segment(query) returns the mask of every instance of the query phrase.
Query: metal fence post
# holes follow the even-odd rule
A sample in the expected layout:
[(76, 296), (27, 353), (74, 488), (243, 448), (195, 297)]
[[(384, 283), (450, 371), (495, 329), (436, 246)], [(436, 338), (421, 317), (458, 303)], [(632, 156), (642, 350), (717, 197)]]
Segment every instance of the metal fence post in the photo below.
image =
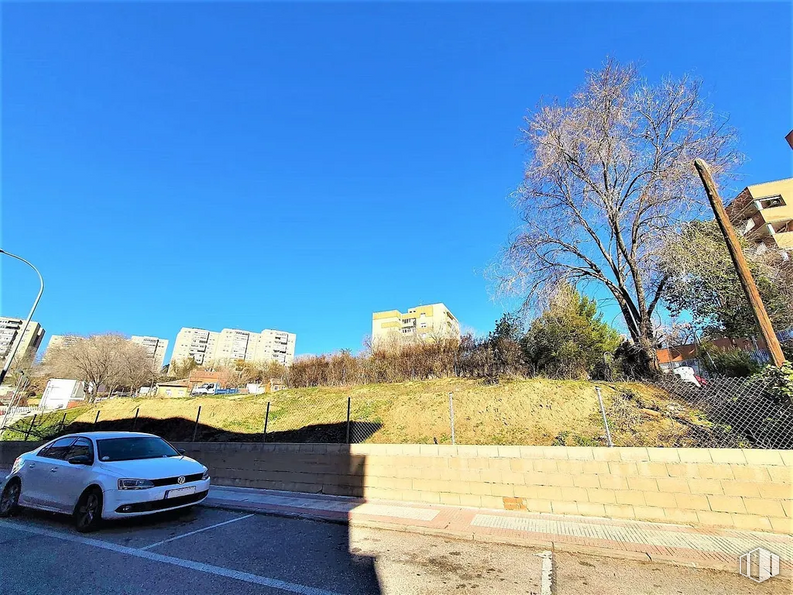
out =
[(350, 442), (350, 424), (351, 402), (351, 398), (352, 397), (348, 396), (347, 411), (346, 437), (346, 443), (349, 444)]
[(59, 430), (58, 432), (59, 434), (63, 432), (65, 426), (66, 416), (67, 418), (67, 413), (64, 413), (61, 421)]
[(268, 400), (266, 407), (266, 412), (264, 424), (263, 435), (263, 442), (266, 442), (266, 437), (269, 418), (270, 403)]
[(195, 442), (196, 440), (197, 433), (198, 427), (201, 411), (201, 406), (199, 405), (196, 418), (193, 435), (192, 438), (192, 442)]
[(97, 423), (101, 412), (101, 410), (98, 410), (96, 414), (95, 419), (93, 423), (93, 428), (95, 429)]
[(452, 445), (456, 445), (455, 436), (454, 409), (453, 406), (453, 394), (451, 391), (449, 394), (450, 425), (451, 427), (451, 437)]
[(132, 427), (132, 431), (135, 431), (139, 414), (139, 411), (140, 407), (136, 408), (135, 416), (134, 417)]
[(34, 425), (36, 420), (37, 414), (34, 414), (30, 424), (25, 432), (24, 441), (27, 441), (29, 437), (31, 431)]
[(602, 397), (600, 387), (595, 387), (598, 398), (600, 408), (605, 428), (608, 445), (610, 447), (614, 447), (612, 440)]

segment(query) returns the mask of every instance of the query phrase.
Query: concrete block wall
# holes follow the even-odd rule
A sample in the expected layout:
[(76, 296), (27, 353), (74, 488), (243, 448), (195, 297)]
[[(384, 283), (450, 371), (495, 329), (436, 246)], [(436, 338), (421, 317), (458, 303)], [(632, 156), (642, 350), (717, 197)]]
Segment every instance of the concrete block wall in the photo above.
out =
[(19, 455), (32, 450), (44, 443), (36, 441), (0, 441), (0, 469), (7, 469), (11, 467), (14, 461)]
[(793, 534), (793, 452), (774, 450), (489, 446), (268, 444), (182, 443), (188, 453), (208, 465), (217, 484), (467, 506), (687, 524)]

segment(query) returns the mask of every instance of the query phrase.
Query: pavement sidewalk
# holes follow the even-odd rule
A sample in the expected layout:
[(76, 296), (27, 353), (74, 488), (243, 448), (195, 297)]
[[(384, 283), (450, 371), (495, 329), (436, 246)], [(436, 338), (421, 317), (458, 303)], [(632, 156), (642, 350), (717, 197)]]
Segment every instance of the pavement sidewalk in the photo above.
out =
[(696, 528), (692, 526), (600, 518), (459, 507), (455, 506), (362, 499), (259, 489), (213, 486), (203, 505), (209, 507), (343, 523), (355, 526), (413, 532), (455, 539), (500, 543), (623, 558), (673, 563), (687, 566), (737, 571), (739, 556), (757, 547), (762, 547), (779, 555), (781, 575), (790, 578), (793, 574), (793, 537), (786, 535), (714, 528)]

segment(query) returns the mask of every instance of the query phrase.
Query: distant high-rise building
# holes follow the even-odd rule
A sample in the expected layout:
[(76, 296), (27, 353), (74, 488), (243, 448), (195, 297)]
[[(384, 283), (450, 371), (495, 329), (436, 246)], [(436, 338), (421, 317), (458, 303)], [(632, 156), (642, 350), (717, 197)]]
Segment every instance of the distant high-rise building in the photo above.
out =
[(24, 319), (0, 317), (0, 368), (12, 350), (14, 343), (20, 341), (12, 366), (22, 362), (32, 361), (35, 357), (37, 351), (42, 342), (45, 335), (45, 331), (38, 322), (31, 321), (22, 337), (21, 330), (24, 324)]
[(45, 352), (45, 357), (51, 350), (71, 345), (75, 343), (80, 337), (75, 335), (51, 335)]
[(132, 342), (143, 346), (154, 363), (156, 369), (158, 373), (162, 368), (169, 341), (167, 339), (163, 339), (151, 336), (132, 336), (131, 339)]
[(296, 335), (288, 332), (267, 329), (259, 333), (237, 329), (224, 329), (219, 332), (193, 328), (182, 328), (178, 334), (171, 359), (172, 364), (192, 358), (198, 365), (223, 364), (230, 361), (261, 362), (275, 361), (284, 365), (290, 365), (294, 359)]
[(460, 339), (460, 328), (458, 320), (442, 302), (428, 305), (411, 308), (405, 313), (395, 310), (376, 312), (372, 314), (372, 342), (374, 346), (384, 347), (390, 344), (402, 344), (417, 341), (429, 341), (447, 338)]
[(220, 333), (210, 331), (203, 329), (183, 327), (177, 335), (171, 359), (171, 364), (189, 359), (193, 359), (198, 365), (203, 365), (210, 362), (213, 358), (215, 350), (215, 346), (220, 334)]
[(267, 361), (271, 361), (279, 363), (283, 365), (291, 365), (294, 359), (295, 354), (296, 338), (295, 334), (277, 330), (265, 329), (260, 333), (258, 346), (256, 352), (256, 360), (262, 362)]

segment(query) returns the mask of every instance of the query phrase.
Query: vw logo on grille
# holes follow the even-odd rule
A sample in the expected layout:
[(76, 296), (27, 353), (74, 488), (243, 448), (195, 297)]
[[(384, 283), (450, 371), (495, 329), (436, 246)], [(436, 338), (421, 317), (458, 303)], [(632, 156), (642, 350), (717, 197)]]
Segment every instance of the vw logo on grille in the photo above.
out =
[(182, 484), (185, 483), (185, 478), (184, 476), (180, 476), (179, 478), (178, 476), (177, 482), (178, 484)]

